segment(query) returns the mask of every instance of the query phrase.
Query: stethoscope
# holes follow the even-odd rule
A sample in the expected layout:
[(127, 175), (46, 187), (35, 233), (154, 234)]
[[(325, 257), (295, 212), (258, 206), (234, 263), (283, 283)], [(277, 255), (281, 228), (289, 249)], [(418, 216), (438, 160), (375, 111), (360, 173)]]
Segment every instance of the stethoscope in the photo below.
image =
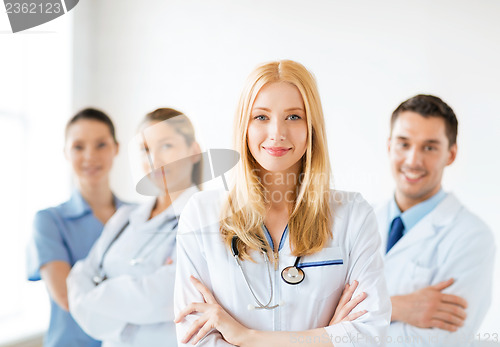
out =
[[(108, 245), (101, 257), (100, 262), (98, 266), (98, 275), (93, 276), (92, 280), (96, 286), (100, 284), (106, 280), (107, 276), (103, 270), (103, 265), (106, 255), (112, 246), (118, 239), (122, 234), (129, 224), (128, 219), (126, 223), (114, 237)], [(166, 235), (163, 240), (157, 243), (150, 251), (147, 255), (140, 257), (145, 248), (161, 233), (154, 233), (141, 247), (130, 260), (129, 263), (132, 267), (140, 264), (144, 262), (163, 242), (163, 241), (167, 239), (168, 233), (165, 233)], [(173, 225), (172, 230), (176, 229), (178, 225), (178, 216), (173, 216), (175, 217), (170, 218), (163, 222), (159, 229), (168, 223), (175, 220), (177, 222)]]
[[(274, 293), (270, 267), (270, 263), (268, 255), (265, 248), (261, 249), (267, 269), (269, 282), (271, 290), (270, 298), (266, 304), (263, 304), (257, 297), (248, 279), (247, 275), (242, 266), (239, 257), (239, 252), (237, 246), (238, 236), (234, 235), (231, 241), (231, 247), (232, 253), (242, 274), (248, 288), (257, 303), (257, 306), (249, 304), (248, 308), (249, 310), (258, 309), (274, 309), (281, 305), (282, 307), (284, 303), (280, 303), (273, 305), (271, 305)], [(293, 266), (289, 266), (284, 268), (281, 273), (281, 277), (285, 283), (292, 285), (296, 285), (302, 282), (306, 276), (304, 272), (299, 266), (298, 268), (301, 256), (297, 257)]]

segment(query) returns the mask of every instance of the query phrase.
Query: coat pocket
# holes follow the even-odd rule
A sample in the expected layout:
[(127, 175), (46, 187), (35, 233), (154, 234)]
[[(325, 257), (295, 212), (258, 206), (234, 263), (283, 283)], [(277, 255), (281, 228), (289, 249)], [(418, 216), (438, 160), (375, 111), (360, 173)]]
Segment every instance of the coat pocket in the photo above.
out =
[(412, 284), (412, 290), (414, 291), (431, 285), (432, 278), (435, 271), (434, 267), (428, 268), (430, 267), (425, 267), (417, 263), (413, 262), (411, 266), (413, 268), (410, 272), (412, 275), (410, 280)]
[(345, 283), (346, 275), (346, 263), (340, 247), (330, 247), (324, 249), (316, 254), (305, 257), (299, 262), (298, 267), (304, 271), (305, 277), (303, 282), (297, 285), (299, 293), (314, 299), (323, 299), (333, 294), (338, 292), (339, 288), (342, 289)]

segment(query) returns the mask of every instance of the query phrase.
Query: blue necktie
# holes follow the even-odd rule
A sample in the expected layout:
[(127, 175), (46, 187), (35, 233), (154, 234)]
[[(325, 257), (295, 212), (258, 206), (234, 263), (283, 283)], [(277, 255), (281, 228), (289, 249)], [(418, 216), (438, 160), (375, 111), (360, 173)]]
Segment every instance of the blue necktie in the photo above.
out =
[(388, 239), (386, 253), (388, 253), (391, 248), (399, 241), (403, 235), (404, 227), (404, 225), (401, 218), (398, 216), (392, 221)]

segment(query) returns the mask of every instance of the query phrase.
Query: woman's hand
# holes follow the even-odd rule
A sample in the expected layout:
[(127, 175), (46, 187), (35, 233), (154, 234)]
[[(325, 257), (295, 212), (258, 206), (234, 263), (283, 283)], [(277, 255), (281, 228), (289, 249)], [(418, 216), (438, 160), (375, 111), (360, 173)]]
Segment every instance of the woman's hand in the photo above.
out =
[(203, 338), (210, 330), (214, 329), (218, 330), (226, 341), (234, 345), (241, 345), (250, 332), (250, 330), (238, 322), (221, 307), (207, 287), (206, 287), (197, 279), (191, 275), (191, 281), (198, 290), (203, 296), (205, 303), (192, 303), (180, 311), (174, 322), (178, 323), (184, 319), (187, 315), (198, 312), (203, 314), (191, 326), (181, 341), (183, 343), (187, 343), (192, 339), (191, 343), (195, 344)]
[(353, 285), (346, 284), (336, 309), (334, 315), (329, 324), (329, 325), (333, 325), (342, 322), (349, 321), (353, 321), (368, 312), (364, 310), (353, 313), (351, 313), (357, 305), (363, 301), (367, 296), (365, 292), (360, 293), (356, 297), (352, 298), (352, 296), (358, 285), (358, 283), (355, 279), (352, 284)]

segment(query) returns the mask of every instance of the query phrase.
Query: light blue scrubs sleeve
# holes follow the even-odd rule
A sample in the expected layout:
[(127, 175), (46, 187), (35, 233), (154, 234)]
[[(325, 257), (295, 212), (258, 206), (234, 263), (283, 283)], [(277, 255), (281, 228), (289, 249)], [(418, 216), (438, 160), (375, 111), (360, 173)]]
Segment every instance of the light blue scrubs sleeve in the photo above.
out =
[(66, 247), (60, 229), (65, 226), (57, 224), (56, 217), (56, 212), (49, 209), (38, 211), (34, 218), (33, 229), (33, 236), (28, 246), (27, 255), (27, 270), (28, 280), (33, 281), (41, 280), (40, 271), (40, 267), (49, 262), (57, 260), (64, 261), (70, 264), (70, 256)]

